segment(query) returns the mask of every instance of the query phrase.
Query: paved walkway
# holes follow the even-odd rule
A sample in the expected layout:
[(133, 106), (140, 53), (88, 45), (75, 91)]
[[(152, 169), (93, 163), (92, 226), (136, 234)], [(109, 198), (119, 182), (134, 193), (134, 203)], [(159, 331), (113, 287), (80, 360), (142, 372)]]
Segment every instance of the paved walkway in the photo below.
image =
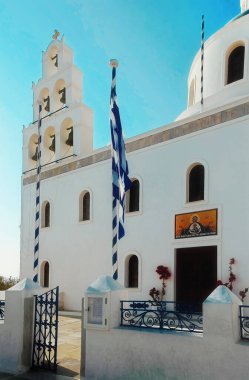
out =
[(30, 371), (27, 373), (19, 375), (13, 375), (4, 373), (0, 373), (0, 380), (65, 380), (80, 379), (80, 356), (81, 334), (81, 319), (78, 318), (78, 316), (69, 317), (62, 315), (64, 316), (59, 316), (59, 329), (58, 344), (57, 359), (58, 365), (57, 372), (53, 373), (45, 371)]
[(57, 373), (63, 375), (70, 376), (71, 378), (78, 379), (80, 378), (80, 356), (81, 334), (81, 319), (61, 316), (59, 318), (59, 328), (58, 347), (57, 358), (58, 366)]

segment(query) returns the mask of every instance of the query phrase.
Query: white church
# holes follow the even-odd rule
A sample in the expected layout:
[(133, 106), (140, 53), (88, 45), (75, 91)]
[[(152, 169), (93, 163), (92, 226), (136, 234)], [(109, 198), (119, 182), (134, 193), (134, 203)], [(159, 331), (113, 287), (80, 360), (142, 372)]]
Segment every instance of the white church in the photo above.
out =
[[(160, 265), (167, 266), (173, 274), (167, 285), (167, 300), (200, 304), (215, 289), (218, 280), (227, 281), (229, 259), (235, 258), (234, 271), (238, 277), (233, 289), (236, 294), (249, 285), (249, 201), (249, 27), (249, 1), (241, 1), (241, 13), (205, 41), (204, 56), (204, 99), (201, 105), (201, 50), (194, 58), (188, 77), (188, 106), (172, 123), (126, 140), (126, 150), (132, 187), (126, 195), (125, 236), (118, 244), (118, 281), (127, 289), (129, 300), (148, 300), (150, 289), (161, 285), (155, 270)], [(21, 278), (33, 278), (36, 177), (38, 132), (38, 107), (42, 103), (40, 204), (41, 208), (39, 250), (39, 283), (45, 290), (59, 285), (61, 306), (68, 310), (80, 310), (82, 298), (87, 287), (102, 274), (112, 275), (112, 223), (111, 154), (110, 147), (93, 149), (93, 110), (83, 102), (82, 71), (74, 65), (72, 49), (56, 36), (42, 56), (42, 75), (39, 81), (33, 84), (33, 121), (23, 129), (23, 155), (21, 241)]]

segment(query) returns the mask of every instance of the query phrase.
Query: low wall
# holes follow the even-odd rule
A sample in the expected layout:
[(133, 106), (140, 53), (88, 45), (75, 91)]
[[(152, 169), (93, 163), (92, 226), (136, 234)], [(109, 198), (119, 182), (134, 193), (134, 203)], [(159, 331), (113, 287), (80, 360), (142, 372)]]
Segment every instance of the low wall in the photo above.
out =
[(38, 290), (31, 280), (26, 279), (14, 286), (14, 287), (6, 291), (5, 308), (5, 316), (4, 321), (1, 322), (0, 327), (0, 371), (12, 373), (17, 373), (25, 371), (30, 368), (31, 364), (32, 347), (33, 327), (34, 316), (33, 307), (34, 299), (33, 295), (38, 292)]
[(116, 328), (108, 331), (88, 329), (86, 340), (86, 380), (93, 380), (182, 380), (249, 380), (249, 344), (241, 343), (239, 336), (238, 306), (240, 301), (234, 297), (230, 302), (224, 302), (204, 303), (203, 308), (204, 329), (202, 337), (190, 333), (176, 332), (167, 332), (130, 328)]

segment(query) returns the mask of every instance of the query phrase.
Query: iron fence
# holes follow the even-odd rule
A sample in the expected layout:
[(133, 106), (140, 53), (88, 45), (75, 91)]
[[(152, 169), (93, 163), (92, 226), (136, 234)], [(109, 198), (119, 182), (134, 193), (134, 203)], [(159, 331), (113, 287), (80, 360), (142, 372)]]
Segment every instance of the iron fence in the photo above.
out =
[(244, 340), (249, 340), (249, 306), (241, 305), (240, 304), (239, 309), (240, 328), (241, 339)]
[(49, 370), (56, 370), (57, 366), (57, 353), (58, 331), (58, 314), (59, 292), (59, 287), (57, 287), (39, 296), (35, 296), (35, 309), (34, 332), (33, 347), (32, 368), (41, 368)]
[(5, 310), (5, 302), (4, 300), (0, 300), (0, 321), (3, 320), (4, 320)]
[(121, 326), (126, 326), (140, 328), (146, 328), (164, 330), (169, 330), (202, 334), (203, 332), (203, 318), (198, 306), (184, 304), (168, 301), (152, 301), (121, 301)]

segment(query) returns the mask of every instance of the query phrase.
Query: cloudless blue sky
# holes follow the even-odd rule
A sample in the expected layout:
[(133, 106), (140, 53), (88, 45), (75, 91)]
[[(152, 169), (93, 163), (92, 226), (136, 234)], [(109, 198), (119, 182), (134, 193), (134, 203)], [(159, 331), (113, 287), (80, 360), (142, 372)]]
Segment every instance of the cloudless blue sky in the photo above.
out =
[(65, 35), (65, 42), (73, 48), (75, 55), (75, 64), (84, 72), (83, 101), (94, 110), (94, 147), (102, 147), (110, 142), (109, 122), (109, 100), (111, 77), (111, 71), (108, 65), (109, 58), (118, 58), (120, 65), (118, 70), (117, 85), (118, 99), (124, 133), (127, 138), (171, 122), (185, 109), (187, 101), (187, 76), (192, 61), (200, 45), (200, 31), (201, 15), (205, 14), (205, 33), (207, 38), (240, 12), (239, 0), (52, 0), (0, 0), (0, 21), (1, 25), (0, 42), (0, 134), (1, 138), (0, 161), (1, 178), (0, 195), (0, 275), (19, 275), (19, 239), (20, 229), (22, 153), (22, 127), (32, 121), (32, 81), (36, 82), (41, 76), (41, 54), (51, 41), (51, 37), (55, 28)]

